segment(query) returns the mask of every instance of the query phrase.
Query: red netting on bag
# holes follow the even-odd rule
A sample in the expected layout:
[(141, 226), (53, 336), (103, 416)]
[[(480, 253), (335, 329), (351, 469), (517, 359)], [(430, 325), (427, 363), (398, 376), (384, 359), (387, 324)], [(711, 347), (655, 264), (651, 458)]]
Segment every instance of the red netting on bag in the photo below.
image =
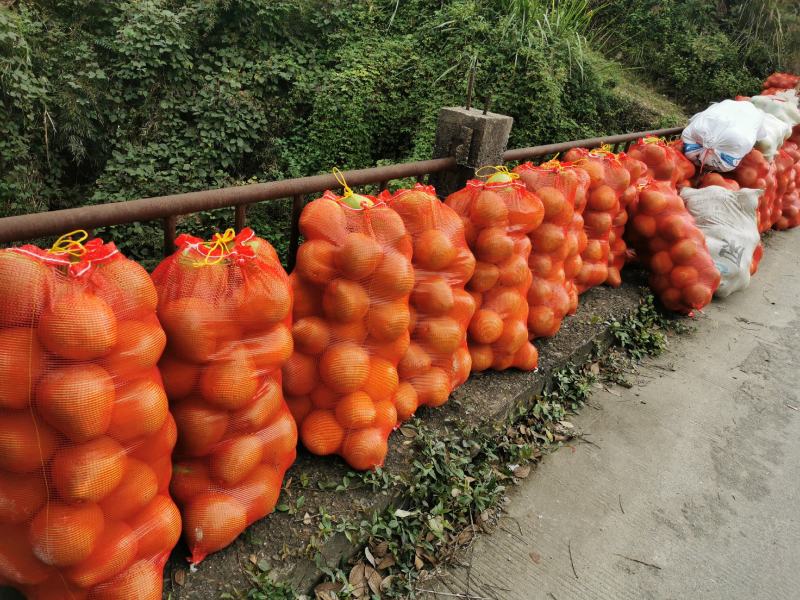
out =
[(697, 186), (699, 188), (703, 188), (713, 186), (719, 186), (736, 192), (742, 188), (736, 180), (724, 177), (722, 174), (714, 172), (707, 172), (702, 175), (699, 180)]
[(582, 268), (576, 277), (576, 283), (579, 293), (583, 293), (589, 289), (605, 282), (615, 287), (621, 285), (621, 275), (618, 267), (624, 264), (627, 250), (624, 240), (615, 232), (623, 230), (627, 219), (623, 206), (625, 190), (630, 186), (630, 174), (623, 164), (620, 156), (613, 154), (605, 147), (591, 150), (583, 148), (572, 149), (566, 153), (565, 158), (588, 173), (590, 181), (586, 207), (583, 213), (584, 225), (588, 240), (587, 246), (582, 254), (583, 263)]
[(181, 518), (168, 493), (175, 428), (156, 364), (165, 346), (165, 336), (156, 316), (157, 293), (145, 269), (122, 256), (113, 244), (96, 239), (86, 242), (86, 232), (74, 232), (60, 239), (49, 252), (31, 245), (0, 251), (0, 410), (0, 581), (16, 588), (31, 598), (161, 598), (163, 565), (180, 534)]
[(777, 182), (777, 194), (781, 204), (781, 215), (773, 226), (777, 229), (783, 230), (795, 227), (800, 223), (800, 190), (798, 186), (800, 182), (800, 149), (797, 144), (787, 140), (779, 151), (775, 159)]
[[(446, 402), (451, 392), (466, 381), (471, 370), (472, 362), (467, 345), (466, 331), (475, 310), (475, 302), (471, 294), (464, 289), (475, 270), (475, 259), (465, 240), (463, 223), (456, 213), (438, 199), (433, 187), (416, 184), (414, 188), (398, 190), (393, 195), (385, 190), (380, 197), (401, 217), (412, 240), (415, 283), (410, 299), (410, 346), (398, 365), (400, 384), (394, 399), (399, 421), (404, 421), (411, 417), (418, 406), (439, 406)], [(448, 333), (444, 335), (437, 334), (435, 330)]]
[[(309, 451), (318, 455), (339, 454), (352, 468), (364, 470), (383, 465), (388, 450), (388, 438), (398, 419), (396, 404), (398, 393), (401, 403), (409, 403), (407, 387), (400, 388), (397, 365), (410, 346), (410, 322), (409, 297), (414, 285), (414, 271), (411, 263), (412, 243), (400, 216), (376, 198), (354, 194), (346, 187), (345, 196), (340, 197), (329, 191), (305, 207), (300, 219), (300, 229), (306, 239), (297, 252), (297, 265), (291, 277), (295, 293), (294, 329), (295, 352), (284, 368), (284, 386), (291, 409), (299, 424), (301, 441)], [(426, 337), (434, 344), (445, 344), (445, 340), (458, 338), (458, 327), (448, 319), (427, 330)]]
[(477, 260), (475, 271), (467, 286), (476, 303), (476, 311), (467, 330), (473, 371), (482, 371), (487, 369), (502, 370), (512, 367), (527, 370), (536, 368), (538, 361), (538, 351), (529, 341), (527, 324), (529, 311), (527, 297), (532, 278), (528, 263), (531, 250), (531, 242), (528, 235), (541, 224), (544, 212), (541, 200), (503, 167), (491, 167), (498, 171), (485, 182), (477, 179), (468, 181), (466, 187), (450, 195), (445, 203), (458, 214), (464, 223), (466, 239)]
[(161, 262), (152, 275), (159, 295), (158, 315), (167, 335), (168, 347), (159, 365), (178, 429), (171, 492), (182, 511), (185, 537), (195, 563), (228, 545), (250, 524), (272, 512), (278, 498), (285, 471), (295, 460), (297, 436), (296, 426), (283, 398), (281, 368), (292, 352), (291, 323), (292, 295), (288, 278), (271, 246), (246, 227), (237, 236), (232, 229), (217, 235), (209, 242), (187, 235), (178, 236), (176, 252)]
[(782, 90), (796, 88), (800, 83), (800, 75), (784, 72), (775, 72), (768, 77), (763, 83), (762, 86), (765, 90), (769, 88), (776, 88)]
[(520, 165), (514, 169), (527, 189), (538, 196), (544, 207), (543, 223), (529, 234), (532, 244), (532, 249), (528, 262), (532, 275), (532, 280), (527, 299), (529, 306), (528, 329), (531, 339), (553, 336), (559, 330), (564, 317), (576, 311), (578, 300), (575, 278), (582, 268), (581, 252), (586, 246), (588, 240), (584, 231), (582, 213), (586, 205), (589, 177), (585, 171), (570, 163), (551, 161), (540, 166), (527, 163)]
[(628, 208), (631, 219), (626, 234), (629, 243), (635, 250), (640, 261), (650, 273), (650, 285), (667, 309), (688, 314), (709, 304), (720, 282), (720, 275), (708, 251), (704, 236), (670, 182), (653, 181), (644, 185), (635, 201)]
[(759, 199), (758, 212), (758, 225), (760, 234), (766, 231), (777, 222), (781, 213), (781, 202), (777, 192), (777, 172), (775, 164), (766, 160), (762, 153), (758, 150), (754, 149), (743, 158), (735, 170), (731, 171), (731, 177), (735, 179), (742, 188), (759, 189), (766, 190)]
[(627, 150), (627, 154), (632, 158), (642, 161), (647, 165), (649, 177), (654, 180), (671, 182), (678, 189), (690, 185), (690, 180), (694, 175), (696, 170), (694, 164), (683, 155), (683, 143), (680, 139), (668, 144), (663, 138), (651, 137), (645, 137), (640, 139)]
[(791, 135), (787, 141), (794, 143), (800, 146), (800, 124), (793, 126)]

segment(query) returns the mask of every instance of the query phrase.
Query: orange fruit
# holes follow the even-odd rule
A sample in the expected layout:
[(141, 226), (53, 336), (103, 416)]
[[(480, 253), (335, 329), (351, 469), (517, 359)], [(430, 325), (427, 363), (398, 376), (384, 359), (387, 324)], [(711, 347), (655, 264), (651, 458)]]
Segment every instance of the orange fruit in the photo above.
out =
[[(0, 586), (12, 585), (38, 585), (43, 582), (52, 574), (53, 570), (40, 562), (33, 552), (28, 537), (28, 528), (21, 525), (14, 526), (2, 525), (0, 529)], [(3, 586), (1, 589), (6, 590)]]
[(513, 255), (498, 265), (500, 270), (499, 281), (501, 285), (511, 287), (519, 285), (524, 283), (529, 275), (531, 269), (525, 259), (519, 255)]
[(494, 344), (494, 348), (508, 354), (513, 354), (528, 340), (528, 331), (524, 321), (516, 320), (506, 321), (502, 334)]
[(677, 288), (685, 288), (697, 282), (698, 278), (698, 272), (694, 267), (688, 266), (675, 266), (669, 274), (670, 281), (673, 286)]
[(683, 310), (686, 308), (683, 304), (681, 290), (674, 287), (668, 287), (661, 292), (660, 299), (663, 305), (670, 310)]
[(469, 325), (469, 332), (471, 339), (480, 344), (490, 344), (496, 341), (500, 336), (503, 330), (503, 321), (499, 314), (492, 310), (488, 309), (482, 309), (477, 311)]
[(43, 310), (53, 286), (53, 280), (50, 268), (36, 259), (15, 251), (8, 249), (0, 251), (0, 295), (3, 299), (3, 309), (0, 313), (0, 326), (21, 325), (26, 326), (31, 325)]
[(485, 370), (491, 367), (493, 360), (493, 352), (490, 345), (469, 344), (469, 350), (472, 360), (472, 371), (477, 372)]
[(38, 468), (42, 468), (52, 455), (56, 445), (56, 433), (42, 421), (36, 422), (30, 411), (8, 411), (0, 414), (0, 469), (19, 474), (31, 472)]
[(262, 462), (284, 470), (288, 468), (295, 460), (298, 435), (297, 426), (289, 410), (282, 410), (269, 425), (257, 434), (264, 447), (264, 457)]
[(590, 234), (598, 237), (602, 236), (611, 229), (613, 222), (611, 214), (607, 212), (601, 212), (587, 211), (584, 215), (585, 229)]
[(134, 598), (138, 600), (160, 600), (162, 596), (162, 569), (157, 562), (149, 560), (141, 560), (134, 563), (125, 571), (113, 578), (95, 587), (92, 591), (92, 600), (129, 600)]
[(33, 552), (39, 560), (48, 565), (62, 567), (76, 565), (90, 556), (97, 545), (105, 524), (103, 513), (96, 504), (88, 503), (77, 505), (69, 505), (53, 501), (47, 504), (36, 516), (30, 524), (29, 539)]
[(228, 491), (246, 508), (247, 522), (251, 523), (266, 516), (273, 511), (280, 494), (282, 479), (281, 473), (272, 466), (260, 464), (256, 466), (251, 473), (236, 486)]
[(115, 375), (133, 375), (140, 371), (150, 369), (158, 363), (166, 345), (166, 335), (154, 315), (150, 319), (138, 321), (119, 321), (117, 343), (103, 362), (106, 369)]
[(536, 194), (541, 201), (544, 209), (544, 222), (551, 222), (564, 211), (565, 207), (568, 203), (566, 198), (560, 190), (550, 186), (543, 186), (536, 189)]
[(342, 447), (342, 456), (351, 467), (358, 470), (370, 470), (382, 465), (388, 452), (388, 441), (382, 431), (376, 428), (369, 428), (349, 432)]
[(500, 275), (499, 269), (496, 265), (480, 261), (477, 261), (474, 273), (467, 286), (470, 290), (478, 292), (484, 292), (494, 287), (498, 280)]
[(319, 238), (337, 240), (345, 234), (346, 218), (343, 207), (337, 201), (327, 198), (320, 198), (309, 203), (302, 210), (299, 223), (300, 229), (304, 236), (309, 239), (315, 239)]
[(50, 352), (64, 358), (84, 361), (102, 357), (109, 353), (117, 342), (117, 320), (111, 308), (104, 300), (89, 292), (80, 290), (72, 290), (53, 300), (53, 305), (42, 313), (37, 330), (42, 345)]
[(27, 600), (59, 600), (66, 597), (70, 600), (87, 600), (89, 591), (79, 588), (67, 581), (61, 573), (58, 573), (50, 577), (42, 583), (36, 585), (28, 590)]
[(62, 499), (68, 502), (99, 502), (118, 486), (126, 470), (127, 458), (124, 448), (110, 437), (102, 437), (85, 443), (59, 449), (55, 454), (51, 468), (55, 487)]
[(36, 393), (37, 406), (46, 421), (76, 442), (85, 441), (101, 435), (107, 430), (111, 421), (115, 397), (113, 380), (105, 369), (92, 363), (79, 366), (65, 366), (49, 372), (41, 380)]
[(312, 391), (309, 397), (314, 408), (327, 409), (331, 409), (335, 408), (341, 395), (335, 392), (329, 388), (321, 384)]
[(649, 239), (655, 236), (657, 229), (657, 224), (655, 219), (651, 216), (644, 214), (637, 214), (632, 219), (631, 224), (634, 230), (645, 239)]
[(373, 356), (370, 361), (369, 373), (362, 389), (376, 402), (383, 399), (391, 399), (394, 395), (397, 389), (399, 382), (397, 368), (390, 362), (382, 358)]
[(409, 331), (404, 331), (398, 338), (390, 342), (371, 346), (370, 351), (375, 357), (382, 358), (389, 361), (393, 364), (398, 363), (406, 353), (410, 344), (410, 335)]
[(550, 303), (549, 302), (553, 294), (553, 288), (548, 280), (536, 277), (533, 280), (528, 292), (528, 302), (531, 306)]
[(369, 298), (363, 286), (355, 282), (340, 278), (332, 281), (326, 286), (323, 298), (323, 307), (326, 317), (331, 320), (346, 323), (363, 319), (370, 307)]
[(45, 356), (33, 329), (16, 327), (0, 330), (0, 382), (0, 408), (15, 409), (22, 409), (27, 407), (32, 398), (34, 388), (44, 368)]
[(370, 426), (374, 421), (376, 416), (375, 405), (369, 395), (364, 392), (359, 391), (345, 395), (338, 403), (335, 410), (336, 419), (344, 429), (358, 429)]
[(479, 228), (501, 225), (507, 222), (508, 218), (508, 210), (501, 196), (493, 191), (489, 190), (481, 190), (475, 197), (469, 211), (469, 216), (472, 222)]
[(483, 308), (493, 310), (500, 315), (502, 319), (515, 318), (524, 319), (527, 312), (527, 304), (526, 300), (517, 290), (506, 288), (502, 288), (490, 291), (484, 299)]
[(309, 316), (319, 315), (322, 310), (321, 299), (321, 295), (315, 285), (307, 282), (298, 276), (294, 271), (290, 276), (290, 283), (293, 294), (293, 301), (292, 310), (293, 318), (296, 320)]
[(239, 348), (230, 352), (223, 358), (216, 359), (202, 370), (200, 381), (200, 388), (204, 399), (213, 406), (224, 409), (233, 410), (239, 409), (250, 403), (258, 389), (259, 383), (258, 371), (246, 348)]
[(467, 381), (472, 367), (472, 360), (466, 344), (456, 350), (453, 354), (451, 361), (451, 388), (454, 389)]
[(413, 416), (418, 406), (418, 400), (416, 391), (410, 383), (403, 382), (399, 384), (394, 400), (398, 420), (402, 422), (407, 420)]
[(454, 302), (454, 295), (453, 290), (446, 280), (440, 276), (431, 276), (418, 281), (414, 289), (411, 299), (416, 309), (424, 313), (435, 316), (439, 316), (447, 313), (453, 308)]
[(293, 341), (290, 328), (283, 324), (277, 324), (269, 331), (260, 335), (242, 340), (247, 351), (254, 364), (259, 375), (281, 367), (293, 352)]
[(0, 471), (0, 525), (21, 523), (33, 518), (48, 498), (48, 494), (44, 479), (41, 474), (21, 475), (11, 475)]
[(364, 349), (352, 343), (344, 342), (329, 347), (322, 356), (319, 365), (320, 376), (323, 382), (334, 391), (341, 393), (349, 393), (360, 389), (366, 380), (369, 372), (369, 356)]
[(330, 341), (330, 331), (325, 321), (318, 317), (306, 317), (295, 321), (292, 327), (292, 334), (295, 346), (299, 352), (310, 355), (316, 355), (321, 353), (326, 348)]
[(618, 267), (609, 265), (607, 278), (605, 282), (608, 285), (612, 287), (618, 287), (622, 284), (621, 275)]
[(399, 249), (404, 247), (410, 258), (411, 246), (411, 242), (402, 219), (396, 212), (385, 206), (378, 205), (370, 210), (370, 225), (378, 242), (382, 245), (388, 245)]
[(185, 297), (166, 302), (159, 310), (158, 317), (167, 336), (169, 349), (175, 356), (193, 362), (204, 362), (210, 359), (217, 348), (219, 334), (218, 329), (220, 319), (206, 300), (193, 297)]
[(146, 557), (152, 559), (172, 549), (178, 541), (181, 531), (181, 515), (173, 501), (166, 495), (157, 495), (150, 503), (128, 520), (128, 524), (133, 530), (138, 543), (138, 556), (144, 558)]
[(689, 221), (680, 214), (672, 214), (660, 219), (658, 227), (658, 231), (661, 236), (670, 241), (676, 241), (690, 236), (690, 231), (695, 228)]
[(270, 269), (257, 264), (245, 272), (246, 276), (241, 287), (234, 294), (236, 320), (247, 329), (264, 329), (286, 318), (291, 311), (292, 297), (287, 277), (284, 272)]
[(273, 246), (264, 239), (257, 237), (252, 237), (249, 241), (244, 243), (244, 245), (249, 246), (253, 249), (257, 257), (264, 262), (276, 265), (280, 265), (280, 260)]
[(359, 281), (371, 275), (377, 266), (383, 252), (377, 241), (371, 236), (358, 232), (354, 232), (347, 235), (342, 243), (336, 258), (336, 265), (344, 277), (354, 281)]
[(261, 440), (256, 435), (245, 435), (227, 440), (214, 449), (209, 458), (209, 471), (211, 476), (226, 486), (235, 485), (241, 481), (261, 462), (263, 454), (263, 446)]
[(587, 208), (593, 211), (601, 211), (605, 212), (612, 211), (615, 207), (617, 205), (618, 199), (614, 189), (608, 185), (600, 185), (600, 186), (591, 191), (588, 198)]
[(396, 339), (408, 330), (410, 317), (408, 302), (398, 300), (390, 302), (374, 302), (370, 307), (367, 317), (367, 329), (371, 338), (379, 342), (390, 342)]
[(689, 306), (695, 309), (700, 309), (710, 303), (712, 299), (713, 292), (708, 286), (701, 283), (696, 283), (685, 287), (682, 291), (683, 298)]
[(317, 358), (296, 352), (286, 361), (282, 368), (283, 388), (286, 394), (292, 396), (301, 396), (309, 394), (317, 384), (318, 379), (317, 370)]
[(347, 341), (360, 345), (363, 343), (367, 336), (367, 327), (364, 321), (359, 320), (348, 323), (329, 323), (331, 334), (331, 343)]
[(487, 263), (498, 264), (510, 257), (514, 249), (514, 240), (506, 234), (505, 228), (501, 227), (489, 227), (480, 231), (475, 242), (475, 254), (478, 259)]
[(415, 375), (421, 374), (429, 369), (431, 365), (431, 356), (418, 344), (412, 342), (409, 346), (407, 351), (399, 363), (397, 369), (399, 376), (405, 379), (409, 378)]
[(107, 519), (116, 520), (126, 520), (139, 510), (148, 504), (158, 493), (159, 483), (156, 473), (151, 467), (139, 460), (132, 458), (128, 458), (122, 479), (115, 489), (105, 496), (100, 503), (100, 507)]
[(513, 357), (512, 365), (521, 370), (529, 371), (535, 369), (538, 365), (538, 352), (535, 346), (529, 343), (524, 343)]
[(449, 278), (452, 282), (460, 284), (465, 284), (471, 279), (474, 274), (476, 266), (476, 260), (470, 249), (466, 247), (457, 248), (456, 258), (448, 265)]
[(230, 424), (232, 428), (250, 432), (260, 429), (275, 415), (280, 408), (284, 400), (281, 385), (275, 378), (269, 377), (263, 381), (253, 400), (230, 416)]
[(309, 239), (299, 246), (296, 259), (296, 272), (309, 283), (324, 286), (336, 276), (335, 260), (338, 249), (331, 243), (322, 239)]
[(288, 407), (296, 423), (300, 423), (313, 408), (314, 406), (309, 396), (290, 397), (290, 396), (285, 399), (287, 407)]
[(458, 347), (462, 340), (464, 335), (464, 331), (458, 322), (448, 317), (438, 317), (427, 319), (416, 327), (415, 335), (421, 342), (429, 347), (434, 354), (450, 354)]
[(536, 253), (551, 254), (565, 244), (565, 232), (562, 226), (549, 223), (544, 223), (532, 232), (532, 236), (533, 248)]
[(305, 446), (312, 454), (321, 455), (328, 455), (337, 451), (344, 437), (344, 432), (332, 410), (314, 410), (305, 418), (300, 426), (300, 438)]
[(102, 281), (97, 281), (97, 294), (107, 302), (121, 318), (131, 318), (135, 316), (155, 312), (158, 301), (158, 294), (150, 276), (142, 266), (134, 261), (119, 255), (112, 259), (98, 264), (97, 274)]
[(554, 267), (554, 262), (550, 254), (540, 254), (536, 252), (531, 253), (528, 259), (528, 265), (533, 275), (539, 278), (547, 278)]
[(414, 240), (414, 264), (416, 268), (438, 272), (444, 270), (457, 257), (457, 248), (451, 241), (446, 232), (439, 229), (429, 229), (416, 236)]
[(192, 363), (184, 362), (169, 355), (165, 355), (158, 364), (167, 396), (172, 401), (183, 399), (191, 393), (197, 381), (200, 371), (198, 366)]
[[(454, 302), (453, 308), (451, 310), (449, 316), (457, 321), (464, 327), (469, 323), (475, 313), (476, 307), (475, 301), (469, 293), (459, 288), (454, 288), (452, 291)], [(524, 260), (522, 262), (524, 267)]]
[(194, 497), (212, 490), (214, 484), (211, 479), (206, 459), (193, 459), (175, 462), (172, 479), (170, 483), (170, 493), (175, 500), (180, 503), (185, 503), (190, 501)]
[(679, 240), (670, 248), (669, 255), (674, 263), (680, 265), (690, 264), (696, 255), (698, 250), (697, 244), (693, 239), (685, 238), (680, 240)]
[(663, 193), (656, 190), (648, 189), (644, 189), (639, 194), (639, 201), (637, 206), (638, 210), (645, 214), (652, 216), (658, 216), (667, 206), (667, 200)]
[(398, 423), (397, 411), (393, 401), (393, 399), (383, 399), (375, 402), (375, 408), (376, 416), (372, 426), (386, 432), (387, 436), (389, 432), (391, 432)]
[(548, 337), (554, 335), (560, 325), (560, 321), (557, 318), (552, 308), (542, 305), (530, 307), (528, 319), (528, 328), (533, 336), (538, 337)]
[(170, 407), (177, 427), (178, 435), (177, 449), (179, 454), (187, 456), (202, 456), (208, 454), (216, 443), (222, 439), (228, 427), (228, 416), (225, 412), (203, 404), (192, 397), (175, 406)]
[(495, 352), (494, 356), (494, 360), (491, 366), (493, 370), (499, 371), (503, 371), (512, 367), (514, 363), (515, 356), (514, 354), (502, 353)]
[(121, 386), (114, 403), (110, 424), (107, 431), (108, 435), (121, 442), (128, 442), (138, 437), (152, 435), (159, 431), (167, 419), (168, 409), (168, 401), (164, 390), (158, 382), (151, 378), (141, 378)]
[(398, 299), (408, 295), (412, 291), (414, 284), (414, 274), (411, 261), (398, 252), (385, 252), (377, 268), (372, 277), (370, 287), (370, 296), (373, 301)]
[(444, 404), (447, 400), (451, 391), (451, 384), (449, 375), (442, 369), (437, 367), (433, 367), (421, 375), (413, 377), (410, 382), (416, 391), (419, 405), (436, 407)]
[[(160, 430), (155, 434), (141, 440), (135, 444), (126, 446), (129, 456), (143, 461), (149, 464), (155, 469), (157, 464), (161, 462), (164, 458), (171, 456), (173, 450), (177, 439), (177, 428), (174, 419), (171, 414), (168, 414), (166, 421)], [(160, 477), (162, 473), (158, 470), (157, 474)]]
[(65, 574), (68, 580), (82, 588), (89, 588), (110, 578), (124, 570), (135, 558), (138, 544), (130, 527), (120, 522), (109, 521), (98, 538), (92, 554), (80, 563), (66, 570)]

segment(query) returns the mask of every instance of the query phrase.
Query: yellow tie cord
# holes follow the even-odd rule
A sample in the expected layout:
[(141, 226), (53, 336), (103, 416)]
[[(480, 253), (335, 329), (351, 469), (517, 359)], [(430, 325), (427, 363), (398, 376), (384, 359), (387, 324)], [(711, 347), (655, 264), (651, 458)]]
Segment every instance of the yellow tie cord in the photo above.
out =
[(66, 254), (70, 256), (70, 260), (74, 262), (81, 257), (86, 254), (86, 249), (83, 243), (87, 240), (89, 236), (87, 231), (80, 229), (65, 234), (58, 238), (52, 246), (47, 252), (53, 254)]
[(338, 167), (334, 167), (332, 171), (337, 181), (343, 188), (343, 193), (342, 198), (346, 198), (355, 194), (348, 185), (342, 172)]
[[(224, 260), (231, 252), (229, 244), (235, 240), (236, 234), (234, 228), (229, 228), (223, 234), (215, 233), (211, 241), (199, 244), (207, 249), (203, 259), (194, 263), (194, 266), (198, 267), (218, 264)], [(215, 254), (218, 250), (219, 254)]]
[[(495, 174), (501, 174), (508, 175), (512, 180), (519, 179), (519, 174), (512, 172), (510, 172), (506, 166), (502, 165), (492, 166), (488, 165), (479, 168), (475, 172), (475, 176), (479, 178), (486, 178), (490, 177)], [(487, 173), (481, 173), (485, 169), (493, 170)]]

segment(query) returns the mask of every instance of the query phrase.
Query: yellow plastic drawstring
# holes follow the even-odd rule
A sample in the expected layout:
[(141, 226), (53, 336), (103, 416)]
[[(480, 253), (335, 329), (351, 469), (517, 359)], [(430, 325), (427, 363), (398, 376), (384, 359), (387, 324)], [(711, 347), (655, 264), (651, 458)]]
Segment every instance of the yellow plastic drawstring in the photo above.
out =
[(648, 144), (662, 143), (666, 144), (667, 142), (665, 138), (663, 137), (649, 136), (645, 136), (642, 140), (643, 143)]
[[(194, 263), (194, 266), (199, 267), (209, 265), (214, 265), (222, 262), (230, 252), (229, 244), (235, 240), (236, 234), (234, 228), (229, 228), (223, 234), (215, 233), (211, 241), (199, 244), (207, 249), (203, 259)], [(219, 253), (215, 257), (214, 253), (219, 250)]]
[[(495, 166), (488, 165), (479, 168), (475, 172), (475, 176), (480, 178), (489, 177), (495, 174), (503, 174), (509, 176), (512, 180), (519, 179), (519, 174), (510, 171), (507, 167), (503, 165), (499, 165)], [(489, 169), (494, 170), (486, 174), (480, 174), (485, 169)]]
[(343, 188), (343, 193), (342, 198), (346, 198), (354, 195), (352, 190), (348, 185), (342, 172), (338, 167), (334, 167), (332, 171), (337, 181)]
[(603, 144), (598, 148), (590, 149), (589, 154), (594, 156), (598, 156), (614, 154), (612, 146), (609, 144)]
[(86, 249), (83, 243), (88, 239), (89, 235), (87, 231), (80, 229), (61, 235), (47, 252), (53, 254), (67, 254), (74, 259), (80, 258), (86, 253)]
[(538, 166), (541, 168), (553, 170), (559, 170), (563, 169), (562, 163), (557, 159), (560, 153), (556, 153), (554, 157)]

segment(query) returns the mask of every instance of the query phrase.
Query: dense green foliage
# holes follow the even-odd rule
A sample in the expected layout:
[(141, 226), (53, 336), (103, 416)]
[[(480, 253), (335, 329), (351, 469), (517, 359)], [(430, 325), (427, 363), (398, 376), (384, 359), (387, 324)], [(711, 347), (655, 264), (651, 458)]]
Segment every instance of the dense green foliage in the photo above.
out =
[[(662, 125), (657, 114), (615, 89), (618, 71), (586, 49), (586, 42), (612, 43), (617, 37), (588, 34), (603, 30), (592, 26), (588, 0), (544, 2), (533, 0), (270, 0), (210, 0), (184, 3), (173, 0), (86, 1), (22, 0), (0, 10), (0, 214), (4, 215), (148, 196), (328, 171), (334, 164), (344, 168), (430, 157), (438, 107), (463, 102), (466, 73), (477, 62), (476, 100), (490, 97), (493, 110), (515, 116), (511, 145), (534, 144)], [(654, 32), (640, 58), (656, 71), (670, 67), (666, 84), (676, 86), (674, 96), (698, 102), (750, 89), (758, 79), (742, 68), (713, 35), (687, 41), (686, 22), (697, 14), (677, 9), (660, 11), (635, 10), (619, 25), (627, 32), (638, 29)], [(105, 232), (138, 258), (154, 260), (160, 252), (157, 231), (146, 223)], [(285, 247), (286, 204), (252, 211), (253, 224), (279, 247)], [(191, 218), (180, 226), (200, 232), (230, 221), (230, 211)], [(695, 63), (711, 47), (722, 59)], [(612, 1), (606, 17), (615, 20)], [(675, 0), (661, 5), (683, 5)]]

